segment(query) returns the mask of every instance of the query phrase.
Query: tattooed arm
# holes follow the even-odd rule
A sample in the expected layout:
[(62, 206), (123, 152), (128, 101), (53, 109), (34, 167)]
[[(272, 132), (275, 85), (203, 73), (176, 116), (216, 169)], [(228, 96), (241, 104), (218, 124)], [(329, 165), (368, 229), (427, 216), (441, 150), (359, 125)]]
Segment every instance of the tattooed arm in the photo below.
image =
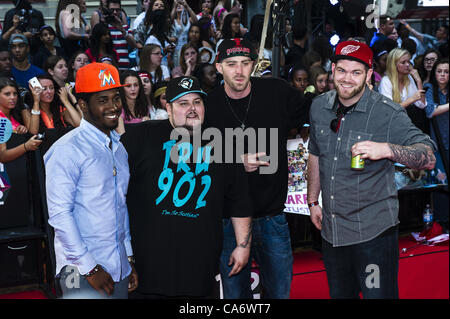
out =
[(229, 274), (229, 278), (230, 277), (238, 273), (247, 265), (250, 253), (252, 233), (252, 223), (250, 217), (232, 217), (231, 219), (235, 234), (237, 247), (233, 251), (230, 257), (228, 265), (233, 267)]
[(433, 169), (436, 161), (432, 148), (426, 144), (420, 143), (407, 146), (398, 145), (387, 143), (379, 143), (368, 141), (363, 141), (353, 145), (352, 150), (352, 156), (361, 155), (362, 158), (367, 158), (373, 160), (377, 160), (385, 158), (392, 160), (394, 162), (402, 164), (413, 169)]
[(436, 161), (432, 148), (424, 144), (419, 143), (408, 146), (403, 146), (391, 144), (388, 144), (392, 153), (391, 157), (388, 157), (393, 161), (402, 164), (410, 168), (415, 169), (433, 169)]

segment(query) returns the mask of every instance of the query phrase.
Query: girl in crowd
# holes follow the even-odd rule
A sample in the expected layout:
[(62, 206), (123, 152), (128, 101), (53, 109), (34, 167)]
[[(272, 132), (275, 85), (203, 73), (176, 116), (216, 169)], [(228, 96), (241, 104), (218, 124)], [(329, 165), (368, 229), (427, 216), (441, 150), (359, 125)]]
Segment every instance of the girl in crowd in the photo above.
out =
[(165, 10), (166, 8), (165, 2), (162, 0), (151, 0), (148, 6), (145, 16), (143, 20), (140, 24), (135, 27), (134, 35), (136, 42), (142, 46), (145, 45), (146, 41), (151, 34), (151, 31), (153, 27), (154, 20), (156, 17), (154, 12), (156, 11)]
[(432, 49), (428, 49), (423, 55), (422, 60), (420, 61), (418, 69), (420, 77), (421, 77), (423, 85), (424, 85), (429, 82), (432, 77), (431, 75), (431, 71), (435, 63), (440, 57), (440, 53), (436, 50)]
[(140, 71), (139, 74), (140, 79), (142, 83), (145, 97), (146, 97), (149, 110), (150, 119), (152, 120), (167, 119), (167, 112), (164, 110), (160, 108), (156, 108), (153, 104), (152, 91), (153, 85), (151, 79), (151, 74), (148, 74), (150, 73), (144, 71)]
[(423, 90), (422, 81), (417, 70), (412, 67), (410, 62), (411, 58), (411, 54), (406, 49), (396, 48), (389, 53), (387, 60), (386, 74), (382, 79), (379, 85), (379, 92), (405, 108), (413, 123), (425, 133), (429, 134), (429, 126), (424, 109), (426, 105), (425, 96), (425, 91)]
[(291, 70), (289, 74), (289, 82), (294, 88), (298, 90), (302, 93), (304, 94), (307, 87), (308, 87), (309, 81), (309, 74), (306, 68), (301, 65), (295, 65)]
[(76, 77), (76, 73), (78, 69), (85, 65), (89, 64), (91, 62), (89, 59), (88, 55), (83, 51), (77, 51), (72, 57), (69, 62), (68, 69), (69, 67), (69, 71), (68, 78), (70, 83), (74, 85)]
[(154, 100), (154, 104), (157, 109), (161, 109), (167, 112), (166, 106), (167, 102), (166, 97), (166, 90), (168, 82), (166, 81), (162, 81), (157, 83), (154, 85), (154, 92), (153, 96)]
[(197, 47), (192, 43), (186, 43), (182, 48), (180, 54), (179, 62), (179, 66), (173, 69), (172, 74), (173, 78), (181, 76), (191, 76), (193, 73), (195, 68), (199, 61), (199, 56)]
[(60, 39), (63, 48), (65, 53), (69, 54), (79, 49), (88, 47), (89, 33), (89, 27), (84, 23), (84, 19), (81, 19), (81, 9), (80, 10), (80, 19), (77, 19), (77, 23), (73, 23), (73, 15), (70, 10), (71, 7), (76, 7), (81, 8), (80, 3), (85, 0), (59, 0), (56, 12), (55, 19), (56, 33)]
[(86, 54), (92, 62), (97, 61), (104, 56), (109, 56), (114, 58), (116, 63), (119, 59), (118, 55), (113, 46), (113, 44), (109, 29), (107, 25), (103, 23), (98, 23), (93, 27), (92, 31), (92, 35), (90, 41), (90, 47), (86, 50)]
[(168, 81), (170, 80), (170, 74), (169, 69), (165, 66), (161, 64), (163, 58), (160, 46), (155, 44), (149, 44), (144, 46), (140, 53), (139, 67), (132, 68), (137, 71), (146, 71), (152, 75), (153, 84), (163, 80)]
[(192, 24), (189, 30), (188, 35), (188, 42), (194, 43), (198, 48), (205, 47), (211, 48), (211, 49), (215, 48), (215, 44), (209, 40), (211, 36), (210, 34), (211, 20), (209, 20), (208, 24), (201, 24), (201, 23), (205, 23), (205, 22), (204, 18), (202, 18), (196, 23)]
[[(428, 118), (436, 118), (435, 122), (442, 138), (445, 149), (447, 153), (447, 158), (448, 160), (449, 148), (449, 58), (443, 58), (438, 60), (437, 60), (432, 69), (431, 73), (432, 75), (429, 83), (425, 84), (425, 88), (429, 88), (426, 92), (426, 102), (427, 100), (426, 113)], [(437, 142), (434, 130), (431, 130), (431, 137)]]
[(208, 93), (218, 86), (219, 83), (216, 68), (214, 64), (206, 63), (201, 63), (196, 69), (194, 75), (199, 79), (202, 89), (207, 93)]
[(59, 46), (54, 46), (54, 42), (56, 35), (54, 30), (51, 26), (45, 25), (40, 29), (39, 36), (41, 43), (37, 52), (33, 57), (33, 64), (39, 67), (39, 68), (43, 68), (43, 66), (48, 57), (53, 56), (63, 56), (63, 51)]
[(144, 92), (144, 88), (141, 80), (139, 74), (135, 71), (130, 70), (126, 70), (120, 73), (120, 77), (121, 83), (126, 86), (120, 88), (120, 94), (122, 101), (122, 105), (123, 107), (121, 116), (123, 119), (124, 124), (133, 123), (141, 123), (139, 122), (150, 120), (149, 105)]
[[(43, 89), (29, 86), (32, 93), (33, 99), (32, 109), (27, 111), (24, 115), (24, 122), (26, 126), (31, 134), (36, 134), (45, 132), (49, 129), (56, 129), (61, 135), (66, 132), (67, 126), (75, 127), (79, 126), (82, 116), (81, 109), (73, 107), (69, 100), (68, 88), (64, 87), (60, 88), (60, 99), (55, 98), (56, 88), (54, 80), (49, 75), (40, 75), (38, 79)], [(58, 103), (63, 103), (64, 107)]]
[(383, 75), (384, 77), (386, 70), (386, 64), (388, 55), (388, 51), (383, 47), (381, 45), (373, 49), (373, 56), (374, 62), (373, 73), (375, 88), (377, 91)]
[(237, 38), (241, 38), (243, 35), (241, 34), (240, 23), (240, 16), (236, 13), (229, 13), (224, 19), (222, 28), (221, 29), (221, 34), (223, 39)]
[[(0, 80), (0, 117), (9, 119), (12, 125), (13, 132), (19, 134), (24, 134), (28, 132), (27, 128), (19, 123), (22, 117), (20, 111), (19, 111), (21, 103), (17, 84), (8, 78), (2, 77)], [(33, 151), (37, 149), (42, 142), (42, 141), (36, 139), (35, 135), (24, 143), (10, 149), (7, 149), (6, 143), (0, 143), (0, 163), (6, 163), (16, 159), (28, 151)], [(23, 109), (22, 114), (25, 112)]]
[(306, 97), (307, 93), (314, 95), (312, 96), (314, 97), (323, 93), (327, 91), (328, 79), (328, 73), (323, 67), (319, 66), (314, 66), (310, 68), (310, 76), (309, 81), (310, 85), (305, 89), (305, 95)]
[(58, 88), (64, 87), (68, 80), (68, 68), (65, 59), (60, 56), (52, 56), (47, 59), (47, 60), (44, 65), (43, 70), (51, 76), (56, 83)]
[(193, 23), (197, 22), (197, 17), (194, 12), (186, 2), (185, 0), (175, 0), (173, 6), (171, 13), (172, 29), (172, 36), (177, 37), (177, 42), (176, 46), (174, 50), (174, 54), (173, 58), (175, 67), (179, 65), (180, 51), (184, 44), (188, 43), (188, 35), (190, 27)]

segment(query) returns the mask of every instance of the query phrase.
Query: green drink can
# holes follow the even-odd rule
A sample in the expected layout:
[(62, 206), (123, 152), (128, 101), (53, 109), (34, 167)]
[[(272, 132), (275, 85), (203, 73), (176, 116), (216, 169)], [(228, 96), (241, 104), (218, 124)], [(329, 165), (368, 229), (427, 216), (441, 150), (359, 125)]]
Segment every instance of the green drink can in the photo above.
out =
[(357, 155), (357, 156), (352, 157), (351, 164), (351, 169), (354, 170), (360, 171), (364, 169), (364, 165), (365, 165), (364, 159), (361, 158), (361, 155)]

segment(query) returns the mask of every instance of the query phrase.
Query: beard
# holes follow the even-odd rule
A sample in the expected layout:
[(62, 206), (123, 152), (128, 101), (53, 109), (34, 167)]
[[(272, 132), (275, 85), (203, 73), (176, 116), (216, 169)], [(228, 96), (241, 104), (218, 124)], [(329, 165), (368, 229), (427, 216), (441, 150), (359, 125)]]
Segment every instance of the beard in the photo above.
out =
[(365, 82), (363, 82), (358, 86), (354, 87), (350, 92), (343, 90), (337, 81), (333, 79), (333, 83), (337, 92), (338, 96), (343, 99), (347, 100), (352, 98), (356, 96), (360, 93), (362, 92), (365, 87)]

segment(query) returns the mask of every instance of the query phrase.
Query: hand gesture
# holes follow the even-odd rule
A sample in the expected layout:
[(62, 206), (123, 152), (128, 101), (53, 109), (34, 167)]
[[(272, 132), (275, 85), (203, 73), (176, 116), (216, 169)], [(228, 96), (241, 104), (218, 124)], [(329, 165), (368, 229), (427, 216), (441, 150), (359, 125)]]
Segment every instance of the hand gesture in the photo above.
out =
[(33, 99), (35, 103), (39, 103), (40, 101), (40, 95), (41, 95), (43, 91), (42, 88), (38, 87), (32, 87), (29, 83), (29, 87), (31, 92), (33, 96)]
[(412, 97), (412, 98), (414, 101), (414, 102), (422, 99), (423, 97), (424, 99), (425, 94), (425, 90), (417, 90)]
[(16, 133), (19, 134), (24, 134), (28, 132), (28, 130), (25, 126), (21, 125), (19, 125), (16, 129)]
[(241, 158), (244, 164), (245, 170), (247, 172), (252, 172), (256, 171), (259, 167), (260, 166), (267, 166), (271, 165), (268, 162), (259, 160), (259, 157), (265, 156), (266, 155), (265, 151), (260, 153), (252, 154), (250, 153), (242, 155)]

